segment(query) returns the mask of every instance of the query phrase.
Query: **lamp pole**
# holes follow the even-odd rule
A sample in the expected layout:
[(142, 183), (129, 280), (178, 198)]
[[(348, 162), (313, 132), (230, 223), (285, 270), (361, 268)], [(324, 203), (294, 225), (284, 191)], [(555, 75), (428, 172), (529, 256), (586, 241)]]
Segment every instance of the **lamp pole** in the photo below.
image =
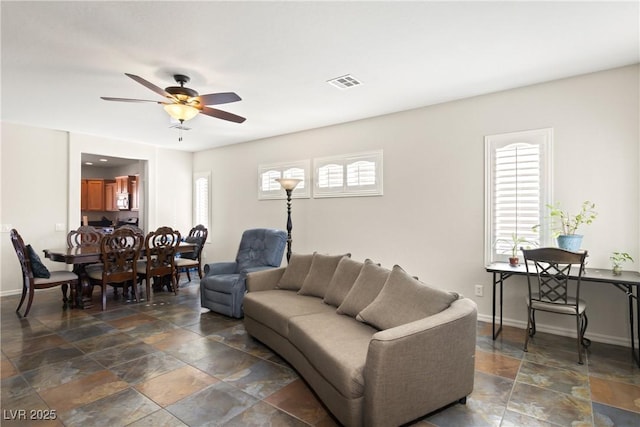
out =
[(292, 228), (291, 211), (291, 199), (292, 193), (295, 188), (301, 180), (299, 179), (290, 179), (282, 178), (277, 180), (285, 191), (287, 196), (287, 222), (286, 226), (287, 230), (287, 254), (286, 252), (287, 262), (291, 261), (290, 260), (291, 254), (292, 253), (291, 246), (292, 241), (291, 232)]

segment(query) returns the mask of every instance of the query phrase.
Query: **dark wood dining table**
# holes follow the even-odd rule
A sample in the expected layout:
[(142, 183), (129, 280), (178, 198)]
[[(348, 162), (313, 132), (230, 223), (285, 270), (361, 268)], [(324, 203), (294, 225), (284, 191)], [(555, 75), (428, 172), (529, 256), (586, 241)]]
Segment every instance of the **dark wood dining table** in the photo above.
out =
[[(57, 262), (62, 262), (74, 266), (73, 270), (79, 277), (79, 288), (76, 293), (76, 301), (72, 301), (72, 307), (88, 309), (92, 307), (92, 288), (86, 270), (86, 266), (95, 263), (101, 262), (101, 249), (99, 245), (91, 246), (64, 248), (45, 249), (44, 252), (45, 257)], [(176, 249), (176, 253), (184, 253), (193, 252), (197, 245), (193, 243), (181, 242)]]

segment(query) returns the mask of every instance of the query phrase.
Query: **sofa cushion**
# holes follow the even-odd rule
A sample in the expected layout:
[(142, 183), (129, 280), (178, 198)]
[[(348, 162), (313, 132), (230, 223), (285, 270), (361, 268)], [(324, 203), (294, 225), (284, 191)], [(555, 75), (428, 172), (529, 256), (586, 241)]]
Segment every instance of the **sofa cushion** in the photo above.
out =
[(315, 297), (324, 298), (326, 291), (340, 261), (344, 257), (350, 257), (350, 254), (340, 255), (325, 255), (317, 253), (314, 253), (309, 271), (298, 293), (302, 295), (317, 296)]
[(276, 287), (278, 289), (285, 289), (299, 291), (310, 269), (313, 257), (313, 254), (300, 254), (292, 253), (290, 260), (285, 271)]
[(334, 311), (300, 316), (291, 318), (289, 329), (289, 341), (301, 351), (310, 363), (319, 372), (345, 397), (351, 399), (361, 397), (364, 391), (364, 379), (363, 374), (370, 340), (376, 330), (368, 325), (356, 321), (351, 317), (339, 315)]
[(334, 312), (333, 308), (323, 303), (321, 299), (314, 297), (300, 295), (293, 291), (289, 290), (268, 290), (266, 291), (250, 292), (246, 294), (243, 301), (245, 313), (260, 313), (259, 322), (272, 329), (276, 332), (284, 337), (288, 337), (289, 331), (289, 320), (296, 316), (324, 312)]
[(343, 257), (339, 262), (325, 294), (324, 299), (324, 303), (337, 307), (343, 302), (346, 296), (354, 284), (364, 264), (363, 262), (357, 261), (347, 257)]
[(458, 294), (444, 291), (420, 282), (408, 274), (400, 266), (395, 265), (381, 291), (372, 303), (359, 313), (356, 319), (367, 323), (381, 330), (392, 328), (439, 313), (448, 307), (458, 298)]
[(358, 314), (374, 300), (381, 290), (385, 283), (390, 272), (389, 270), (374, 263), (370, 260), (366, 260), (353, 286), (336, 311), (340, 314), (345, 314), (355, 318)]

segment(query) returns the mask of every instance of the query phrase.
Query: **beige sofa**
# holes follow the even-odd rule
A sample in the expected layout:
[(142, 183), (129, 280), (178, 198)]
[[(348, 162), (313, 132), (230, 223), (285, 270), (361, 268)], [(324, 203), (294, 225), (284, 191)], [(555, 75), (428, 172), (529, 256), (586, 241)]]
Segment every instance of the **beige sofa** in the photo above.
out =
[(370, 261), (360, 262), (345, 256), (293, 254), (289, 266), (249, 274), (246, 281), (248, 292), (244, 299), (245, 326), (248, 333), (271, 348), (289, 362), (307, 382), (337, 419), (346, 426), (394, 426), (406, 423), (456, 401), (464, 402), (473, 389), (477, 309), (473, 300), (423, 284), (396, 265), (391, 271)]

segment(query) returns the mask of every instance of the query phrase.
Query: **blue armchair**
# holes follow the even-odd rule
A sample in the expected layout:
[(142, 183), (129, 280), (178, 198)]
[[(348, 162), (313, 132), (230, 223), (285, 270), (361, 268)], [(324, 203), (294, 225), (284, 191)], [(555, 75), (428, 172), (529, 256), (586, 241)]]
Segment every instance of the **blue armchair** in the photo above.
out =
[(246, 290), (245, 281), (247, 273), (279, 267), (281, 263), (287, 239), (287, 233), (281, 230), (271, 229), (249, 229), (243, 233), (235, 262), (222, 262), (206, 264), (204, 268), (205, 276), (200, 280), (201, 306), (216, 312), (232, 317), (239, 318), (243, 317), (243, 300)]

